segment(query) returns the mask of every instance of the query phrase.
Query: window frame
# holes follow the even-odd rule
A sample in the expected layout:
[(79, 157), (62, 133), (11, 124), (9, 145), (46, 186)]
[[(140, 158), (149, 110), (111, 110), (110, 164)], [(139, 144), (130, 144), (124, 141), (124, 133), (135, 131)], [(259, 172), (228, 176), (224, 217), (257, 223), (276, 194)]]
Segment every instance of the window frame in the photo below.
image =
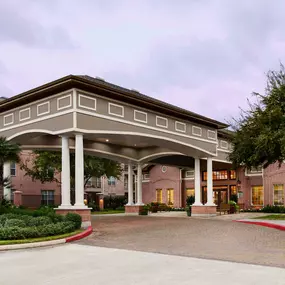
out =
[[(16, 163), (15, 162), (11, 162), (10, 165), (10, 175), (11, 177), (15, 177), (17, 173), (16, 169), (17, 167), (16, 168)], [(13, 169), (15, 173), (13, 174), (12, 175), (12, 171)], [(15, 167), (12, 167), (13, 166)]]
[(111, 186), (116, 186), (116, 178), (112, 176), (111, 175), (108, 179), (108, 185)]
[[(45, 190), (41, 190), (41, 205), (50, 206), (55, 205), (55, 190), (43, 189)], [(45, 197), (49, 198), (49, 195), (47, 194), (51, 194), (52, 192), (52, 195), (51, 195), (53, 199), (47, 199), (46, 198), (46, 203), (43, 203), (44, 200), (45, 202), (45, 199), (42, 198)], [(48, 193), (46, 194), (48, 195), (44, 195), (44, 192)], [(54, 203), (49, 203), (49, 201), (51, 201)]]
[[(263, 185), (254, 185), (252, 186), (251, 187), (251, 194), (250, 192), (251, 200), (251, 206), (257, 206), (255, 207), (264, 206), (264, 189)], [(252, 192), (254, 187), (262, 187), (262, 195), (263, 193), (262, 198), (262, 204), (253, 204), (253, 199), (252, 199), (253, 197)]]
[[(156, 191), (156, 202), (159, 203), (163, 203), (163, 196), (162, 189), (161, 188), (157, 188)], [(160, 200), (162, 201), (158, 201), (158, 191), (160, 193), (161, 199)]]
[[(285, 197), (284, 188), (284, 184), (282, 183), (276, 183), (274, 184), (273, 185), (273, 205), (276, 206), (284, 206)], [(275, 191), (274, 186), (275, 186), (278, 185), (282, 185), (282, 189), (283, 199), (282, 204), (275, 204)]]
[[(213, 170), (212, 173), (212, 180), (215, 181), (224, 181), (229, 180), (229, 171), (227, 170)], [(214, 177), (215, 173), (219, 173), (217, 172), (225, 172), (227, 175), (228, 176), (224, 179), (214, 179)], [(203, 171), (202, 174), (202, 181), (207, 181), (207, 171)]]

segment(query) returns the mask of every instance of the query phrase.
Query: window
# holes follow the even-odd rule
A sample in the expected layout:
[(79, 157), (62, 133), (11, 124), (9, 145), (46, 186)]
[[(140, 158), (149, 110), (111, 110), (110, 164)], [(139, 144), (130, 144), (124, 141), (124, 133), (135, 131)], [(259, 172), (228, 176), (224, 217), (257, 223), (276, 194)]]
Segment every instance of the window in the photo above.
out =
[(186, 171), (186, 175), (185, 173), (186, 178), (190, 178), (194, 179), (194, 174), (195, 176), (194, 171), (195, 170), (190, 170)]
[(230, 178), (231, 180), (235, 180), (236, 178), (236, 171), (234, 170), (230, 170)]
[(10, 175), (12, 176), (16, 176), (16, 163), (14, 162), (13, 161), (10, 165)]
[(56, 204), (54, 202), (54, 191), (52, 190), (42, 190), (41, 193), (41, 204), (44, 205), (52, 205)]
[(192, 188), (186, 188), (186, 197), (193, 196), (195, 196), (195, 190)]
[(253, 186), (252, 189), (252, 205), (257, 206), (262, 206), (263, 204), (263, 186)]
[(144, 174), (143, 177), (144, 180), (149, 180), (150, 179), (150, 175), (148, 174)]
[(174, 190), (172, 189), (167, 189), (167, 203), (169, 206), (173, 206), (174, 202)]
[[(219, 171), (213, 171), (213, 175), (212, 176), (214, 181), (217, 180), (227, 180), (228, 178), (228, 171), (226, 170), (223, 170)], [(203, 172), (203, 181), (207, 181), (207, 172)]]
[(282, 184), (275, 184), (273, 185), (274, 191), (274, 205), (284, 205), (284, 185)]
[(237, 195), (237, 189), (236, 185), (230, 185), (230, 197), (233, 195)]
[(97, 188), (101, 188), (101, 178), (100, 177), (96, 177), (93, 179), (94, 187)]
[(162, 189), (156, 189), (156, 202), (161, 203), (162, 203)]
[(108, 178), (108, 185), (112, 185), (115, 186), (116, 182), (116, 181), (115, 177), (112, 176)]

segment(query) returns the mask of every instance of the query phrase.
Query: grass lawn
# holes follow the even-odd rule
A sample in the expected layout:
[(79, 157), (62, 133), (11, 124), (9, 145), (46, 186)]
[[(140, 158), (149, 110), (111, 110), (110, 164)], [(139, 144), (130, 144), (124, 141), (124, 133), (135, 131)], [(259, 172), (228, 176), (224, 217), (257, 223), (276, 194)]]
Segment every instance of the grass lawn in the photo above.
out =
[(123, 213), (126, 211), (123, 209), (119, 209), (121, 210), (105, 210), (93, 212), (91, 213), (95, 215), (108, 214), (114, 214)]
[(19, 244), (28, 243), (39, 242), (56, 240), (57, 239), (61, 239), (75, 235), (80, 233), (85, 230), (78, 230), (73, 232), (60, 235), (44, 237), (40, 238), (35, 238), (19, 240), (0, 240), (0, 246), (3, 245)]
[(258, 219), (273, 220), (285, 220), (285, 214), (272, 214), (272, 215), (257, 217), (253, 219)]

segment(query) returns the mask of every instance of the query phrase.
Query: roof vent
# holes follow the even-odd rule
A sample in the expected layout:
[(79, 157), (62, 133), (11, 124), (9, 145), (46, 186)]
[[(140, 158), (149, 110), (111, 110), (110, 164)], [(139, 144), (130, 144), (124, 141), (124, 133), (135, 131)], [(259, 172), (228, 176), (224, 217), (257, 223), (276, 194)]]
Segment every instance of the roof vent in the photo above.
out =
[(106, 82), (105, 81), (104, 78), (103, 78), (96, 76), (96, 79), (102, 81)]

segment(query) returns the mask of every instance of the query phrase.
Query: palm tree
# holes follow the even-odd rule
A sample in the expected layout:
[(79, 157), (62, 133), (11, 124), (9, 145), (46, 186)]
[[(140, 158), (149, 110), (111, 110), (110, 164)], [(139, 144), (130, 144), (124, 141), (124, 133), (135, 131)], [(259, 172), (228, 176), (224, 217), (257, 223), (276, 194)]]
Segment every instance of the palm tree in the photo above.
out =
[(1, 188), (5, 187), (10, 186), (10, 181), (9, 177), (3, 177), (3, 167), (5, 162), (18, 162), (20, 161), (20, 157), (19, 155), (21, 151), (20, 145), (17, 144), (9, 141), (4, 137), (0, 137), (0, 188)]

